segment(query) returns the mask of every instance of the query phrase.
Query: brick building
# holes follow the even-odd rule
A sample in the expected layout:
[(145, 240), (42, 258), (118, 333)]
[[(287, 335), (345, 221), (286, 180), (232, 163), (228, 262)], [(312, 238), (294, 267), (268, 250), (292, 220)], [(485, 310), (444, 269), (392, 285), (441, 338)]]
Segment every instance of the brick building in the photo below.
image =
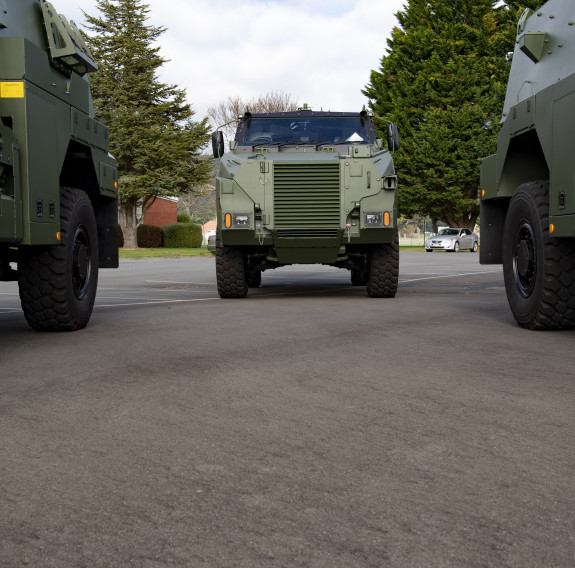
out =
[(177, 222), (178, 204), (178, 198), (172, 197), (158, 197), (146, 212), (143, 221), (144, 224), (150, 225), (161, 226)]

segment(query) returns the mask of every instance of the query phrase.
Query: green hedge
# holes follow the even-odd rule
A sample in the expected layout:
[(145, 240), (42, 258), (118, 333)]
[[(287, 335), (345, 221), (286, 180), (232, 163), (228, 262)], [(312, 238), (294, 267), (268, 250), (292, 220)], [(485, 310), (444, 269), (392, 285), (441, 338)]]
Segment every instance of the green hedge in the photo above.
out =
[(190, 223), (191, 219), (190, 215), (186, 212), (179, 212), (177, 215), (177, 222), (180, 223)]
[(164, 246), (167, 248), (200, 248), (202, 243), (202, 228), (200, 224), (186, 223), (174, 223), (163, 226), (164, 242)]
[(161, 227), (143, 224), (137, 227), (137, 243), (139, 248), (161, 248), (163, 245), (163, 231)]

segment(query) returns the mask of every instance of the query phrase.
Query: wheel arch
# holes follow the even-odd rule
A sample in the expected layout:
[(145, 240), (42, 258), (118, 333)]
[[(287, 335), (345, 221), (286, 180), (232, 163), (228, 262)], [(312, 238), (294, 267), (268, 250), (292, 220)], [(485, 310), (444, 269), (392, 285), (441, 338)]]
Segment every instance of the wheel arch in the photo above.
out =
[(497, 197), (512, 197), (516, 190), (521, 184), (538, 180), (549, 180), (549, 167), (536, 131), (533, 129), (528, 132), (519, 136), (513, 137), (510, 141), (499, 179), (497, 193)]
[(518, 187), (525, 183), (549, 179), (549, 167), (536, 131), (533, 129), (523, 134), (513, 137), (510, 141), (498, 181), (496, 197), (480, 201), (481, 236), (480, 259), (480, 264), (502, 264), (502, 243), (504, 226), (510, 202)]

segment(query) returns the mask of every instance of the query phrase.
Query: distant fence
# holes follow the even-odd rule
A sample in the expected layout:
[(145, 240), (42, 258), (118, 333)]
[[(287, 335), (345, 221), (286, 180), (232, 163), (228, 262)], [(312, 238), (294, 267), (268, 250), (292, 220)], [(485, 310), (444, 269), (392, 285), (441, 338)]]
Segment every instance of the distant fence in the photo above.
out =
[(423, 232), (419, 234), (401, 234), (399, 240), (401, 246), (424, 246), (425, 239), (430, 237), (432, 233), (427, 233), (425, 238), (424, 237)]

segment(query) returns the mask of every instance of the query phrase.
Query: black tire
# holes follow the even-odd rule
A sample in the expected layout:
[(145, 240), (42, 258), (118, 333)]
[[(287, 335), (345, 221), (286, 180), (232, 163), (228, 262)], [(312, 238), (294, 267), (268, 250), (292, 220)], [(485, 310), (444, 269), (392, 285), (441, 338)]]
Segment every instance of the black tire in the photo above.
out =
[(426, 249), (426, 252), (431, 253), (433, 252), (433, 249)]
[(353, 286), (364, 286), (367, 284), (369, 277), (369, 265), (367, 268), (359, 269), (351, 269), (351, 282)]
[(396, 295), (398, 285), (399, 267), (399, 243), (397, 233), (392, 244), (375, 245), (371, 248), (370, 255), (370, 266), (369, 277), (366, 286), (368, 296), (374, 298), (390, 298)]
[(262, 272), (247, 265), (246, 270), (246, 279), (248, 287), (255, 288), (259, 287), (261, 284), (262, 276)]
[(456, 242), (454, 246), (453, 252), (457, 253), (458, 251), (459, 253), (460, 247), (459, 242)]
[(20, 248), (18, 265), (20, 298), (25, 317), (32, 328), (43, 331), (75, 331), (85, 327), (91, 316), (96, 295), (98, 276), (98, 246), (97, 227), (92, 205), (87, 195), (82, 191), (70, 188), (61, 188), (61, 223), (60, 228), (61, 244), (48, 247), (24, 247)]
[(475, 252), (475, 254), (478, 250), (478, 244), (476, 241), (473, 243), (473, 247), (469, 250), (472, 252)]
[(248, 284), (246, 276), (245, 260), (243, 251), (238, 247), (221, 246), (217, 238), (216, 249), (216, 271), (218, 292), (221, 298), (243, 298), (247, 295), (248, 289)]
[(520, 326), (529, 329), (569, 329), (575, 327), (575, 240), (566, 238), (551, 238), (549, 231), (549, 181), (538, 181), (524, 184), (518, 188), (510, 203), (505, 223), (503, 238), (503, 268), (506, 291), (510, 307), (514, 317)]

